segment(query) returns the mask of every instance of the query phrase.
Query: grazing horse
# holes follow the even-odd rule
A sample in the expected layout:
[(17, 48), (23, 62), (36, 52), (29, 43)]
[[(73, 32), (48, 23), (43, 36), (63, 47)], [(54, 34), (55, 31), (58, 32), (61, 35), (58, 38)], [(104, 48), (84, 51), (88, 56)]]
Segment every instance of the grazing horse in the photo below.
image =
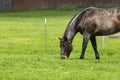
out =
[(82, 52), (81, 53), (80, 59), (84, 59), (84, 56), (87, 45), (89, 40), (91, 41), (92, 46), (94, 50), (96, 59), (100, 59), (97, 48), (96, 41), (96, 36), (101, 36), (110, 35), (116, 33), (120, 31), (120, 8), (103, 9), (98, 8), (94, 7), (89, 7), (84, 10), (80, 12), (72, 18), (72, 19), (67, 26), (67, 27), (62, 38), (58, 38), (60, 39), (61, 57), (63, 59), (67, 59), (69, 57), (72, 50), (73, 49), (72, 44), (73, 39), (76, 34), (76, 33), (80, 32), (83, 36)]

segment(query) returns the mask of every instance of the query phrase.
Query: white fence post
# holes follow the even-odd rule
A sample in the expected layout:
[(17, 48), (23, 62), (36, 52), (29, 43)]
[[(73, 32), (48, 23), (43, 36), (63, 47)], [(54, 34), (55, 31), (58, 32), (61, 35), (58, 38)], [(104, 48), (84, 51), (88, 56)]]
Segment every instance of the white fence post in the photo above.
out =
[(44, 47), (46, 50), (46, 29), (47, 19), (45, 17), (44, 22)]
[(113, 34), (115, 35), (103, 36), (101, 38), (101, 47), (104, 48), (105, 46), (104, 39), (107, 38), (120, 38), (120, 34)]
[(103, 49), (104, 47), (104, 38), (106, 37), (102, 36), (101, 39), (101, 45)]

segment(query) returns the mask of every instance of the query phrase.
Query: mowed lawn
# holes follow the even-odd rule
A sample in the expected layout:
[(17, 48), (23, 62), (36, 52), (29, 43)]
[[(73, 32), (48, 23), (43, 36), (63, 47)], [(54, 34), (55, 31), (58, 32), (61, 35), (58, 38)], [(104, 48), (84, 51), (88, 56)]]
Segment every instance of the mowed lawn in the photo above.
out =
[[(78, 33), (75, 38), (73, 44), (74, 48), (69, 59), (65, 60), (60, 59), (60, 54), (59, 41), (58, 37), (62, 37), (67, 24), (70, 20), (78, 11), (67, 11), (45, 10), (39, 10), (38, 11), (34, 11), (12, 12), (0, 12), (0, 80), (120, 80), (120, 39), (110, 39), (106, 38), (105, 41), (105, 47), (103, 50), (101, 47), (101, 37), (97, 37), (98, 50), (100, 54), (101, 59), (100, 60), (96, 60), (94, 54), (94, 52), (92, 48), (91, 43), (89, 43), (84, 60), (79, 60), (80, 52), (81, 54), (82, 42), (82, 36)], [(44, 28), (44, 18), (47, 18), (46, 33), (46, 47), (45, 49)]]

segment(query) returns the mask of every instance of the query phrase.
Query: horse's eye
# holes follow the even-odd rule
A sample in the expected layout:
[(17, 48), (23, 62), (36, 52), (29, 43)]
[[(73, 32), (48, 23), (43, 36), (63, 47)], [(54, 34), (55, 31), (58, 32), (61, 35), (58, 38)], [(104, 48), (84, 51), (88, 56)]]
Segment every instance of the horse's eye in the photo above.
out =
[(64, 43), (63, 46), (64, 47), (65, 47)]

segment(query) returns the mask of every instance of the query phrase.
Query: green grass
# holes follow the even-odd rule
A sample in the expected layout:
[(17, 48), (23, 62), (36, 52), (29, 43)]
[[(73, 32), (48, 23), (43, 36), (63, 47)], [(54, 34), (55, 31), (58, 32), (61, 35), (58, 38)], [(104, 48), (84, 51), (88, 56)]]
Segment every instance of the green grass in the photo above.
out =
[[(67, 24), (70, 20), (77, 12), (78, 11), (70, 12), (65, 11), (45, 10), (41, 10), (39, 11), (35, 11), (13, 12), (0, 12), (0, 80), (120, 80), (120, 49), (119, 44), (120, 40), (118, 39), (105, 39), (105, 48), (103, 49), (101, 48), (101, 44), (100, 37), (97, 37), (98, 47), (99, 52), (101, 57), (101, 60), (95, 60), (94, 52), (92, 48), (90, 42), (88, 46), (88, 47), (86, 51), (85, 60), (79, 60), (79, 56), (81, 51), (82, 40), (82, 36), (78, 33), (73, 42), (74, 49), (71, 54), (70, 58), (66, 60), (61, 60), (60, 57), (59, 41), (58, 37), (62, 37)], [(44, 47), (44, 18), (47, 18), (47, 31), (46, 50)]]

